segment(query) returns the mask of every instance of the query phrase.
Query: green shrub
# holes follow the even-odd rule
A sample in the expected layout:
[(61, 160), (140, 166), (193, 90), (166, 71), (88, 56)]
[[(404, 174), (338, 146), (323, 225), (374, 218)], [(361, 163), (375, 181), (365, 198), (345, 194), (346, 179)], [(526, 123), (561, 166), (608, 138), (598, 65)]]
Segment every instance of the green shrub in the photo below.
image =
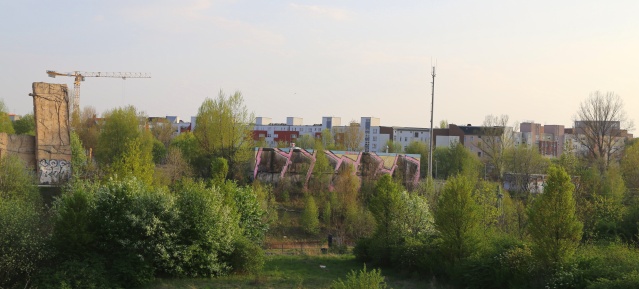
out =
[(230, 265), (234, 273), (244, 274), (245, 273), (254, 274), (260, 272), (264, 265), (265, 261), (265, 256), (264, 251), (260, 247), (244, 237), (240, 237), (234, 244), (234, 250), (230, 257)]
[(372, 241), (372, 238), (360, 238), (356, 243), (353, 249), (353, 253), (356, 259), (361, 262), (369, 262), (371, 261), (371, 257), (369, 252)]
[(496, 236), (490, 240), (487, 249), (466, 260), (461, 266), (461, 272), (463, 272), (463, 284), (470, 288), (525, 288), (530, 285), (532, 278), (536, 273), (536, 264), (529, 246), (519, 241), (509, 237), (504, 237)]
[(302, 213), (301, 220), (301, 225), (304, 231), (309, 234), (313, 235), (317, 235), (319, 232), (319, 220), (318, 215), (319, 217), (318, 209), (314, 198), (310, 194), (306, 196), (304, 203), (304, 209)]
[(342, 282), (341, 278), (333, 282), (331, 288), (336, 289), (383, 289), (387, 288), (384, 278), (381, 274), (381, 270), (377, 269), (374, 269), (370, 271), (366, 271), (366, 264), (360, 272), (351, 271), (347, 276), (346, 280)]
[(639, 274), (637, 271), (633, 271), (633, 272), (618, 279), (612, 280), (604, 279), (600, 279), (589, 285), (586, 289), (632, 289), (639, 288)]
[(598, 280), (620, 280), (627, 276), (639, 271), (639, 252), (635, 247), (620, 243), (610, 243), (608, 244), (598, 244), (581, 246), (576, 253), (573, 267), (575, 267), (575, 278), (581, 288), (585, 287), (589, 284)]
[(24, 284), (30, 282), (31, 276), (39, 269), (40, 265), (48, 256), (48, 251), (46, 245), (48, 237), (46, 230), (46, 225), (43, 221), (38, 206), (29, 201), (18, 199), (11, 199), (9, 200), (0, 198), (0, 288), (25, 287)]
[(45, 268), (38, 274), (34, 283), (39, 288), (85, 288), (100, 289), (117, 288), (110, 285), (114, 282), (109, 279), (109, 275), (107, 271), (104, 267), (105, 261), (96, 255), (91, 256), (86, 256), (82, 260), (72, 259), (65, 260), (51, 265)]
[(414, 272), (419, 271), (419, 269), (425, 267), (424, 263), (425, 259), (429, 258), (427, 251), (426, 245), (422, 241), (412, 238), (408, 238), (399, 246), (392, 248), (391, 253), (391, 261), (394, 267), (401, 270), (405, 272)]
[(228, 204), (233, 201), (226, 198), (224, 194), (218, 187), (208, 188), (202, 183), (186, 183), (176, 190), (177, 197), (176, 206), (179, 213), (179, 221), (176, 225), (178, 232), (175, 238), (178, 245), (184, 248), (174, 261), (180, 269), (180, 274), (192, 277), (208, 277), (226, 274), (229, 270), (229, 265), (223, 262), (221, 255), (228, 256), (233, 252), (233, 244), (243, 232), (239, 226), (240, 217), (234, 208)]

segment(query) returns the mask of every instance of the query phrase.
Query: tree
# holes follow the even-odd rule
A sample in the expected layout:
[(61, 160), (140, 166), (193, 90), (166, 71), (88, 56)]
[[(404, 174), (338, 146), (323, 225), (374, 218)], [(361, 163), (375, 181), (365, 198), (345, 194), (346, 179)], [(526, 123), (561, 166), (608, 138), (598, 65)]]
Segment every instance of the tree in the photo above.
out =
[(624, 181), (627, 188), (632, 191), (636, 194), (639, 193), (639, 142), (635, 142), (626, 147), (623, 158), (621, 160), (620, 166)]
[(181, 152), (178, 148), (174, 147), (170, 147), (168, 151), (165, 164), (159, 165), (157, 169), (160, 177), (155, 180), (159, 180), (162, 184), (167, 185), (173, 184), (179, 180), (193, 176), (192, 170), (187, 161), (183, 157)]
[(0, 158), (0, 199), (21, 198), (25, 198), (31, 200), (38, 197), (38, 190), (36, 186), (36, 179), (32, 172), (28, 170), (25, 164), (18, 156), (9, 154)]
[(392, 140), (388, 140), (383, 148), (386, 152), (391, 153), (402, 153), (404, 150), (401, 143), (400, 142), (396, 142)]
[(435, 173), (438, 178), (443, 179), (460, 174), (466, 175), (472, 178), (476, 178), (478, 175), (481, 163), (477, 156), (473, 154), (459, 142), (451, 144), (448, 148), (437, 147), (434, 152), (434, 157), (436, 168)]
[(74, 178), (78, 178), (82, 176), (87, 168), (88, 162), (88, 158), (84, 148), (78, 135), (75, 131), (71, 131), (70, 137), (71, 145), (71, 150), (72, 154), (71, 161), (72, 175)]
[[(429, 151), (427, 143), (418, 141), (413, 141), (404, 149), (405, 153), (410, 154), (420, 154), (420, 171), (422, 176), (425, 176), (428, 172), (428, 157)], [(435, 173), (435, 171), (432, 172)]]
[(347, 125), (349, 126), (344, 127), (343, 131), (343, 144), (347, 150), (352, 151), (359, 151), (362, 149), (360, 145), (364, 138), (364, 132), (360, 128), (360, 124), (353, 120)]
[(487, 165), (490, 165), (491, 178), (494, 180), (501, 180), (504, 171), (506, 159), (505, 156), (507, 149), (513, 147), (514, 142), (513, 129), (512, 127), (508, 127), (509, 118), (506, 114), (499, 117), (491, 115), (487, 115), (485, 119), (480, 134), (480, 140), (477, 145), (482, 152), (482, 158)]
[[(72, 120), (72, 128), (78, 135), (85, 149), (89, 150), (91, 149), (95, 150), (98, 145), (98, 139), (101, 129), (102, 121), (96, 118), (97, 115), (94, 107), (89, 106), (83, 108), (82, 112), (80, 113), (80, 117), (74, 117)], [(75, 111), (74, 115), (78, 113)]]
[(325, 149), (330, 150), (336, 149), (335, 148), (335, 140), (333, 135), (330, 129), (326, 129), (322, 130), (321, 135), (321, 139), (322, 145)]
[(296, 140), (295, 144), (296, 146), (305, 149), (311, 149), (315, 147), (315, 139), (313, 136), (306, 134), (301, 136)]
[(159, 140), (166, 147), (168, 147), (173, 137), (174, 130), (172, 125), (168, 119), (153, 119), (149, 124), (150, 130), (155, 139)]
[(315, 235), (319, 233), (319, 215), (317, 206), (313, 197), (309, 193), (305, 199), (304, 209), (302, 213), (301, 220), (301, 224), (304, 231), (310, 234)]
[(533, 253), (536, 257), (543, 265), (548, 267), (562, 264), (574, 253), (581, 239), (583, 225), (577, 218), (575, 211), (575, 201), (573, 198), (573, 193), (575, 188), (566, 172), (561, 167), (551, 166), (548, 170), (548, 179), (543, 193), (537, 197), (529, 208), (527, 213), (529, 221), (528, 229), (533, 243)]
[(209, 176), (210, 166), (211, 160), (216, 157), (220, 157), (228, 160), (229, 171), (235, 178), (240, 178), (244, 167), (248, 164), (253, 152), (252, 128), (251, 124), (254, 119), (253, 114), (248, 112), (241, 92), (237, 91), (234, 94), (226, 96), (221, 90), (215, 100), (208, 98), (201, 105), (198, 112), (194, 134), (198, 142), (200, 153), (200, 157), (205, 161), (206, 165), (198, 168), (203, 176)]
[(541, 174), (545, 172), (550, 163), (548, 159), (544, 158), (535, 147), (529, 147), (524, 144), (518, 146), (509, 148), (506, 150), (505, 157), (505, 168), (507, 172), (511, 173), (512, 179), (516, 188), (516, 191), (524, 193), (530, 193), (530, 187), (529, 185), (532, 174)]
[(575, 141), (580, 144), (584, 151), (586, 158), (597, 165), (601, 171), (608, 167), (611, 160), (619, 156), (618, 154), (623, 148), (623, 141), (627, 134), (627, 130), (632, 128), (632, 122), (628, 119), (623, 107), (623, 102), (621, 98), (613, 92), (609, 92), (603, 93), (599, 91), (594, 91), (585, 101), (581, 103), (574, 120), (575, 120), (575, 125), (574, 129)]
[(151, 184), (153, 176), (154, 165), (152, 152), (153, 148), (153, 138), (148, 131), (142, 130), (140, 126), (141, 122), (145, 117), (137, 112), (133, 106), (128, 106), (124, 108), (117, 108), (106, 113), (105, 115), (106, 121), (98, 138), (98, 146), (96, 149), (96, 159), (105, 169), (107, 173), (106, 177), (112, 177), (117, 175), (121, 178), (128, 176), (133, 176), (137, 177), (147, 184)]
[(126, 150), (128, 143), (133, 140), (140, 138), (142, 134), (140, 127), (140, 116), (134, 106), (129, 106), (122, 108), (117, 108), (104, 113), (105, 123), (98, 137), (98, 145), (95, 149), (95, 155), (98, 162), (104, 165), (108, 165), (122, 157)]
[(0, 133), (4, 133), (13, 134), (14, 132), (13, 124), (12, 123), (7, 112), (8, 110), (3, 101), (0, 98)]
[(480, 208), (476, 203), (472, 195), (474, 184), (468, 177), (460, 175), (448, 179), (439, 198), (436, 211), (434, 215), (435, 225), (441, 236), (444, 252), (454, 263), (460, 260), (467, 258), (479, 245), (481, 241), (481, 219)]
[(35, 136), (35, 120), (33, 114), (30, 113), (23, 116), (19, 119), (14, 122), (13, 124), (15, 132), (16, 135), (25, 134)]

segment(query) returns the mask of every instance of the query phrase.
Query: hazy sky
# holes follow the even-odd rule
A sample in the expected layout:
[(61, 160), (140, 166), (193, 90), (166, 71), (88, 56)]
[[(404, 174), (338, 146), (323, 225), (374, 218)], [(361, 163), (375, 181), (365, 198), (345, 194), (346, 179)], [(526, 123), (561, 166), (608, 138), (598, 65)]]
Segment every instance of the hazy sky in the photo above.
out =
[(639, 104), (639, 1), (545, 1), (278, 1), (104, 0), (64, 1), (0, 0), (0, 96), (13, 113), (24, 114), (32, 111), (31, 83), (42, 81), (74, 85), (71, 77), (48, 78), (45, 71), (150, 72), (152, 79), (87, 78), (81, 85), (81, 106), (94, 106), (98, 112), (130, 104), (152, 116), (177, 115), (186, 119), (195, 114), (205, 97), (216, 97), (220, 89), (229, 94), (239, 89), (243, 94), (248, 108), (258, 116), (272, 117), (275, 122), (285, 122), (287, 116), (303, 117), (305, 124), (321, 123), (321, 116), (339, 116), (343, 124), (363, 116), (380, 117), (382, 125), (415, 126), (428, 127), (430, 117), (431, 65), (436, 59), (435, 124), (444, 119), (457, 124), (480, 124), (487, 114), (508, 114), (513, 121), (528, 121), (569, 126), (579, 104), (594, 90), (614, 91), (625, 101), (626, 113), (638, 121)]

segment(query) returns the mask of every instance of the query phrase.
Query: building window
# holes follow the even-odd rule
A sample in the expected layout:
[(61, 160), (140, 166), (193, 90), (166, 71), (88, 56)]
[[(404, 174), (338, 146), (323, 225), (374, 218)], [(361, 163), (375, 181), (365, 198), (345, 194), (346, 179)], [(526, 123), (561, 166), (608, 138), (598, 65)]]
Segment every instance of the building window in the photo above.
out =
[(270, 138), (271, 136), (271, 134), (267, 134), (267, 137)]
[(479, 158), (480, 156), (481, 158), (481, 152), (479, 151), (477, 153)]
[(407, 137), (405, 137), (405, 141), (407, 141)]
[(417, 132), (415, 132), (414, 135), (415, 138), (418, 138), (419, 137), (419, 133)]
[(375, 136), (373, 136), (373, 141), (377, 141), (377, 137)]
[(372, 144), (372, 148), (374, 149), (378, 148), (376, 146), (376, 144)]
[(377, 133), (377, 129), (373, 129), (373, 133), (377, 134), (375, 133)]

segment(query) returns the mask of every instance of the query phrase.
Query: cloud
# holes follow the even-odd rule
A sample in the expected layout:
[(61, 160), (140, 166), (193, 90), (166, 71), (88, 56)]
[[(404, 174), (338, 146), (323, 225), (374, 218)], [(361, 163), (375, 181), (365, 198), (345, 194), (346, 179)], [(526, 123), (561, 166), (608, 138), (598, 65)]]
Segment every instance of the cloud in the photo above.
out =
[(329, 18), (335, 20), (341, 21), (350, 19), (350, 14), (348, 11), (341, 9), (327, 7), (323, 7), (315, 5), (303, 5), (292, 3), (288, 5), (292, 8), (292, 9), (315, 16)]

